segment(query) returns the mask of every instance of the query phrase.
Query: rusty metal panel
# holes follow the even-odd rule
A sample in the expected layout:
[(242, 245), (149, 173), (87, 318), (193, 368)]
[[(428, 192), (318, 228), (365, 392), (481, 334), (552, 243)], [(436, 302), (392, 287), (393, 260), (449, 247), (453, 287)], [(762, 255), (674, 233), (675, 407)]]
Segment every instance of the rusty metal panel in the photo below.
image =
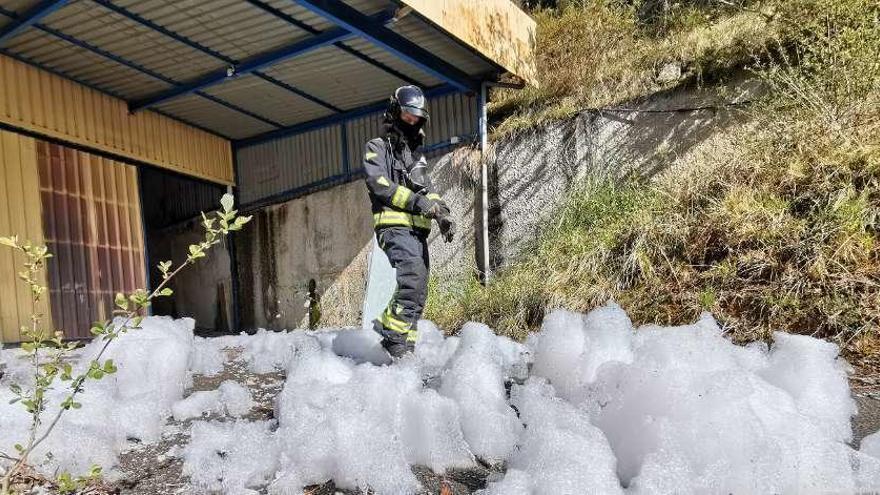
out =
[(408, 15), (397, 22), (388, 26), (394, 31), (416, 44), (471, 75), (483, 75), (491, 73), (494, 68), (491, 64), (468, 48), (458, 43), (443, 32), (435, 28), (416, 15)]
[(308, 185), (317, 181), (341, 174), (343, 170), (342, 130), (339, 125), (276, 140), (245, 148), (238, 152), (239, 181), (241, 194), (241, 202), (245, 204), (265, 199), (273, 195)]
[(114, 294), (145, 287), (144, 241), (141, 220), (141, 207), (135, 167), (45, 141), (37, 141), (37, 155), (45, 237), (47, 245), (55, 257), (48, 274), (52, 315), (56, 326), (69, 338), (88, 338), (91, 321), (111, 319)]
[(0, 122), (50, 137), (208, 180), (225, 184), (233, 183), (231, 146), (228, 141), (153, 112), (129, 113), (125, 102), (7, 57), (0, 55)]
[[(28, 240), (39, 246), (45, 243), (41, 220), (41, 208), (35, 139), (0, 129), (0, 236), (18, 235), (21, 240)], [(22, 268), (25, 257), (5, 247), (0, 250), (0, 342), (15, 342), (23, 340), (19, 327), (29, 324), (30, 316), (34, 310), (29, 291), (16, 275)], [(52, 328), (48, 299), (45, 295), (35, 312), (45, 315), (44, 328)], [(42, 284), (47, 285), (44, 272)]]
[(472, 0), (401, 0), (406, 5), (413, 8), (428, 21), (454, 36), (524, 80), (536, 84), (536, 70), (534, 53), (536, 34), (536, 22), (515, 4), (509, 0), (483, 0), (476, 2)]

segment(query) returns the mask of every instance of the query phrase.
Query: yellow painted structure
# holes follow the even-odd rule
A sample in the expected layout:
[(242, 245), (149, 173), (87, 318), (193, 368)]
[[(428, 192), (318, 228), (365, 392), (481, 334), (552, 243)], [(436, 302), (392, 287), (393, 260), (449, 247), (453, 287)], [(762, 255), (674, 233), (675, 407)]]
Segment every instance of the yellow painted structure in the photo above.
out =
[(475, 49), (507, 70), (512, 74), (531, 84), (537, 84), (534, 51), (536, 35), (536, 22), (510, 0), (402, 0), (404, 4), (412, 8), (422, 16)]
[[(0, 236), (18, 235), (20, 240), (29, 240), (35, 244), (44, 244), (44, 240), (37, 159), (36, 139), (0, 130)], [(29, 290), (16, 274), (23, 269), (24, 255), (0, 245), (0, 342), (14, 342), (22, 340), (19, 331), (21, 326), (29, 324), (33, 308)], [(44, 328), (52, 328), (47, 292), (37, 308), (37, 312), (44, 315)], [(47, 286), (45, 270), (42, 283)]]
[(214, 182), (230, 185), (234, 182), (231, 145), (227, 140), (150, 111), (130, 114), (125, 102), (58, 76), (38, 69), (0, 54), (0, 122), (42, 135), (83, 146)]
[[(57, 251), (42, 276), (42, 284), (49, 289), (35, 310), (44, 316), (43, 329), (54, 329), (53, 323), (62, 327), (68, 338), (88, 337), (88, 322), (109, 317), (114, 292), (129, 292), (145, 284), (144, 239), (136, 167), (106, 157), (102, 153), (221, 184), (233, 184), (232, 149), (229, 141), (151, 111), (129, 114), (126, 102), (0, 54), (0, 123), (14, 130), (0, 130), (0, 237), (13, 235)], [(25, 256), (0, 245), (0, 342), (21, 342), (21, 327), (28, 324), (34, 310), (29, 291), (18, 277)], [(39, 136), (70, 145), (52, 144)]]

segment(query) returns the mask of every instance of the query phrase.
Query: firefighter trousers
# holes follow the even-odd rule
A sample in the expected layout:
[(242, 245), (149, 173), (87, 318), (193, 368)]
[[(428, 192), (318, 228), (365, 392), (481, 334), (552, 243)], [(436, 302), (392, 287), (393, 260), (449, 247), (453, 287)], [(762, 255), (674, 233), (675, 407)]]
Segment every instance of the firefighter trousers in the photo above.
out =
[(387, 307), (380, 317), (376, 329), (386, 339), (395, 343), (415, 343), (417, 336), (417, 322), (421, 317), (427, 297), (429, 270), (429, 257), (427, 239), (428, 232), (406, 227), (387, 227), (377, 231), (377, 240), (396, 272), (397, 289)]

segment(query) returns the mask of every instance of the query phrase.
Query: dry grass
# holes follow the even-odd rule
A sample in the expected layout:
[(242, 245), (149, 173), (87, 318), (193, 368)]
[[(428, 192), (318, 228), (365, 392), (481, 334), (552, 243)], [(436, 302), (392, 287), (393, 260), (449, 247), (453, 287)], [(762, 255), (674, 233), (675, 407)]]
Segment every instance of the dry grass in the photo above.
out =
[[(493, 92), (490, 110), (498, 124), (492, 129), (496, 136), (519, 131), (554, 120), (565, 118), (585, 108), (598, 108), (630, 100), (688, 81), (709, 81), (733, 67), (746, 65), (755, 60), (777, 36), (779, 27), (767, 14), (755, 9), (744, 10), (717, 3), (712, 8), (688, 6), (688, 1), (670, 11), (645, 13), (644, 3), (603, 0), (570, 1), (555, 9), (543, 9), (533, 13), (538, 25), (537, 61), (540, 86), (516, 90), (498, 90)], [(680, 70), (680, 76), (671, 78), (661, 75), (664, 67)]]
[(640, 323), (678, 324), (692, 321), (701, 311), (710, 310), (738, 341), (766, 339), (771, 331), (782, 330), (826, 337), (839, 343), (852, 355), (863, 355), (879, 348), (880, 304), (880, 74), (880, 6), (869, 0), (792, 0), (779, 12), (788, 20), (781, 30), (783, 36), (798, 43), (782, 47), (773, 63), (765, 63), (757, 73), (772, 87), (771, 96), (755, 109), (749, 122), (724, 134), (718, 134), (679, 160), (664, 174), (649, 183), (588, 183), (570, 197), (557, 216), (558, 222), (547, 229), (535, 243), (533, 256), (504, 270), (487, 289), (469, 280), (434, 289), (427, 315), (448, 329), (472, 319), (486, 322), (503, 333), (519, 338), (539, 324), (548, 308), (562, 307), (585, 311), (613, 297)]

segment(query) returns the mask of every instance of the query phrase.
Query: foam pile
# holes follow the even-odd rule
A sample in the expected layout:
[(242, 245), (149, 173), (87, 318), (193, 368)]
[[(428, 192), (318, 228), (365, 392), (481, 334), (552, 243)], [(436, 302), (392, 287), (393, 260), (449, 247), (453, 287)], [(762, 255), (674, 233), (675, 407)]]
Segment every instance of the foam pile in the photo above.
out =
[(241, 495), (261, 493), (254, 488), (264, 486), (269, 481), (276, 469), (277, 457), (271, 432), (271, 423), (267, 421), (204, 422), (199, 420), (193, 424), (190, 443), (183, 450), (183, 474), (189, 477), (192, 484), (199, 493), (224, 493)]
[(555, 313), (548, 318), (536, 349), (534, 373), (549, 379), (561, 397), (588, 414), (610, 443), (621, 484), (634, 493), (789, 493), (852, 492), (880, 486), (878, 462), (849, 448), (844, 442), (851, 438), (850, 416), (857, 411), (849, 394), (845, 365), (833, 344), (803, 336), (775, 333), (772, 350), (758, 343), (743, 347), (731, 343), (708, 313), (693, 325), (678, 327), (644, 327), (635, 332), (623, 311), (612, 304), (583, 317), (569, 313)]
[[(53, 432), (31, 458), (41, 469), (50, 472), (56, 469), (78, 474), (86, 472), (93, 463), (108, 469), (114, 465), (119, 454), (132, 438), (145, 442), (158, 441), (162, 425), (172, 405), (181, 398), (190, 378), (188, 370), (193, 343), (194, 320), (190, 319), (175, 320), (165, 317), (149, 317), (144, 320), (141, 329), (128, 331), (111, 344), (102, 359), (113, 359), (119, 371), (98, 381), (90, 380), (77, 400), (82, 403), (82, 408), (67, 411)], [(5, 375), (0, 382), (0, 451), (13, 452), (13, 444), (25, 441), (31, 418), (20, 404), (9, 404), (12, 395), (8, 388), (11, 383), (25, 384), (31, 369), (19, 350), (7, 349), (2, 352), (4, 361), (15, 372)], [(105, 342), (97, 339), (79, 351), (74, 359), (75, 374), (87, 368)], [(44, 413), (47, 423), (55, 414), (68, 388), (60, 382), (49, 394), (51, 405)], [(45, 459), (50, 451), (52, 459)]]
[[(610, 303), (585, 315), (557, 310), (546, 318), (541, 333), (530, 336), (525, 345), (495, 335), (487, 326), (470, 322), (454, 337), (446, 337), (430, 322), (420, 322), (416, 353), (390, 364), (373, 332), (358, 330), (266, 332), (193, 342), (191, 320), (147, 319), (144, 331), (128, 333), (114, 347), (121, 373), (89, 389), (81, 413), (72, 413), (51, 445), (57, 464), (81, 473), (93, 460), (109, 466), (127, 436), (155, 440), (164, 415), (172, 410), (181, 420), (212, 412), (232, 417), (225, 421), (195, 421), (190, 444), (183, 449), (184, 470), (198, 492), (300, 494), (306, 486), (333, 480), (339, 489), (369, 489), (378, 495), (417, 493), (421, 487), (410, 466), (422, 465), (438, 473), (488, 462), (508, 468), (482, 491), (482, 495), (556, 495), (590, 493), (852, 493), (880, 491), (880, 435), (865, 437), (859, 452), (846, 445), (853, 438), (849, 420), (856, 411), (847, 383), (847, 368), (835, 345), (809, 337), (776, 333), (771, 346), (759, 343), (743, 346), (730, 343), (710, 314), (687, 326), (635, 328), (620, 307)], [(231, 382), (180, 401), (189, 373), (222, 369), (225, 348), (241, 347), (238, 357), (253, 372), (284, 371), (287, 379), (276, 401), (274, 422), (249, 422), (236, 419), (253, 405), (247, 390)], [(19, 406), (8, 406), (5, 386), (0, 392), (0, 450), (20, 440), (28, 419)], [(9, 376), (25, 376), (25, 368), (6, 351), (0, 354)], [(84, 363), (96, 351), (93, 343), (81, 352)]]
[(173, 418), (180, 421), (212, 414), (227, 415), (231, 417), (240, 417), (248, 413), (255, 405), (250, 392), (236, 381), (226, 380), (216, 390), (202, 391), (196, 391), (186, 398), (175, 403), (172, 407)]

